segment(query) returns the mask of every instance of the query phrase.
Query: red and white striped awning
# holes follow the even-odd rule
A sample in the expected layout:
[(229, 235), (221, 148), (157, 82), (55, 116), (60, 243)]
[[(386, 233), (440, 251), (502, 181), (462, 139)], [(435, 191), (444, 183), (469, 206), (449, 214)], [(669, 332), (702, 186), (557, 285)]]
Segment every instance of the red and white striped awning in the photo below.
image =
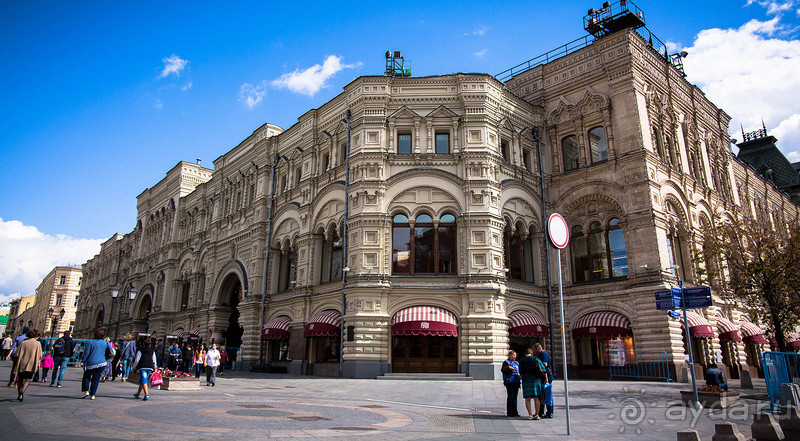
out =
[(280, 339), (289, 339), (291, 319), (286, 316), (279, 316), (267, 322), (262, 329), (261, 340)]
[(549, 336), (549, 328), (538, 314), (534, 312), (523, 310), (518, 310), (509, 314), (508, 316), (511, 321), (510, 335), (516, 337), (538, 337)]
[(189, 331), (189, 336), (198, 337), (200, 336), (200, 331), (201, 333), (200, 327), (196, 327)]
[(689, 327), (691, 337), (700, 338), (713, 338), (715, 335), (713, 329), (705, 317), (693, 311), (686, 311)]
[(170, 335), (174, 335), (179, 339), (185, 338), (184, 337), (188, 334), (181, 328), (173, 331)]
[(402, 309), (394, 315), (392, 323), (392, 335), (425, 335), (454, 336), (458, 336), (456, 316), (445, 309), (431, 306), (416, 306)]
[(752, 323), (745, 321), (740, 321), (740, 327), (742, 334), (744, 343), (755, 344), (768, 344), (769, 342), (764, 335), (764, 331), (756, 325)]
[(574, 339), (579, 339), (612, 338), (620, 336), (627, 336), (632, 334), (629, 320), (625, 315), (610, 311), (601, 311), (587, 314), (578, 319), (573, 325), (572, 330), (572, 335)]
[(735, 325), (730, 321), (725, 318), (721, 317), (716, 317), (716, 323), (720, 341), (733, 341), (738, 342), (743, 341)]
[(341, 313), (335, 310), (325, 310), (318, 313), (311, 318), (304, 327), (304, 337), (321, 336), (336, 336), (340, 335), (341, 317)]

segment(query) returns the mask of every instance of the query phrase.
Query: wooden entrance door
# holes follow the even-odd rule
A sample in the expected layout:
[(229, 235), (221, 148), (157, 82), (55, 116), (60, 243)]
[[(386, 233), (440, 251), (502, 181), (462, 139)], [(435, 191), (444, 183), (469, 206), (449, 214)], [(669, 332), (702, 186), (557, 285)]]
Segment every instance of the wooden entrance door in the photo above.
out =
[(398, 335), (393, 337), (392, 372), (405, 373), (458, 373), (457, 337), (415, 335), (407, 336)]

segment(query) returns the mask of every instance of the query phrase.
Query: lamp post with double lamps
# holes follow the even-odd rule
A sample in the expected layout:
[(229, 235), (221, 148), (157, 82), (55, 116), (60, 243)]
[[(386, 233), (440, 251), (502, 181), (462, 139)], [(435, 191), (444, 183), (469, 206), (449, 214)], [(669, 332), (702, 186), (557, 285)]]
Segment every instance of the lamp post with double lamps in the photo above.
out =
[[(126, 301), (126, 297), (121, 297), (123, 298), (119, 299), (120, 303), (118, 318), (115, 334), (115, 340), (119, 339), (118, 338), (120, 325), (121, 322), (122, 312), (125, 307)], [(119, 287), (115, 285), (111, 287), (112, 301), (112, 308), (114, 303), (115, 303), (119, 294)], [(127, 298), (132, 302), (135, 298), (137, 291), (132, 285), (127, 285), (129, 286)]]
[(62, 308), (57, 317), (53, 308), (51, 307), (48, 311), (48, 316), (51, 320), (51, 338), (54, 338), (55, 330), (58, 322), (63, 318), (65, 314), (65, 310)]

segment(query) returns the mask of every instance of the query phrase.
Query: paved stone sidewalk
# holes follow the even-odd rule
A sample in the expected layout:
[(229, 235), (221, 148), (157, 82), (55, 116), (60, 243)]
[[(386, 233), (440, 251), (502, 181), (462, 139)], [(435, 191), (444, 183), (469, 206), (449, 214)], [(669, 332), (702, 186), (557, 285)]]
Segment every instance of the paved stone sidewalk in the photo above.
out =
[[(200, 391), (153, 391), (148, 402), (132, 398), (136, 387), (129, 383), (101, 383), (96, 400), (80, 399), (80, 368), (69, 368), (62, 389), (48, 387), (41, 383), (30, 385), (23, 403), (16, 402), (16, 389), (0, 385), (0, 440), (63, 440), (70, 439), (175, 440), (296, 438), (372, 440), (508, 440), (513, 439), (572, 440), (675, 440), (677, 430), (690, 427), (699, 431), (704, 440), (711, 440), (715, 423), (725, 420), (737, 423), (744, 434), (749, 437), (753, 413), (765, 405), (766, 391), (762, 388), (743, 391), (742, 406), (726, 412), (704, 410), (697, 414), (672, 401), (679, 400), (679, 389), (689, 389), (687, 385), (663, 383), (588, 381), (569, 381), (571, 436), (567, 437), (562, 383), (556, 382), (556, 419), (538, 421), (504, 417), (505, 389), (499, 381), (391, 381), (336, 379), (242, 372), (226, 372), (214, 388), (204, 386)], [(8, 379), (10, 362), (2, 361), (0, 365), (0, 378)], [(524, 414), (524, 402), (520, 398), (519, 411)]]

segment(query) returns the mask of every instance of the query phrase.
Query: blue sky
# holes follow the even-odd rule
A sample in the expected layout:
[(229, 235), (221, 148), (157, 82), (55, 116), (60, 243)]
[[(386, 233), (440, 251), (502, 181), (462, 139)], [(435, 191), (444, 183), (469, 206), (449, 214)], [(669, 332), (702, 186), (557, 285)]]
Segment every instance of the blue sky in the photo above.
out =
[[(235, 2), (233, 6), (222, 6), (217, 2), (57, 2), (0, 0), (0, 161), (3, 179), (0, 188), (0, 299), (33, 292), (43, 276), (55, 265), (84, 262), (99, 250), (98, 242), (117, 232), (130, 233), (136, 222), (136, 196), (162, 178), (178, 161), (200, 158), (206, 167), (266, 122), (289, 128), (301, 114), (328, 101), (359, 75), (382, 75), (386, 50), (401, 50), (417, 76), (467, 72), (497, 73), (586, 34), (581, 20), (587, 9), (600, 6), (601, 1), (414, 2)], [(740, 121), (750, 131), (760, 127), (762, 117), (786, 154), (794, 161), (800, 161), (800, 105), (795, 103), (800, 80), (799, 1), (753, 1), (660, 2), (639, 0), (649, 28), (672, 48), (690, 51), (685, 63), (688, 78), (735, 118), (732, 135), (736, 137)]]

